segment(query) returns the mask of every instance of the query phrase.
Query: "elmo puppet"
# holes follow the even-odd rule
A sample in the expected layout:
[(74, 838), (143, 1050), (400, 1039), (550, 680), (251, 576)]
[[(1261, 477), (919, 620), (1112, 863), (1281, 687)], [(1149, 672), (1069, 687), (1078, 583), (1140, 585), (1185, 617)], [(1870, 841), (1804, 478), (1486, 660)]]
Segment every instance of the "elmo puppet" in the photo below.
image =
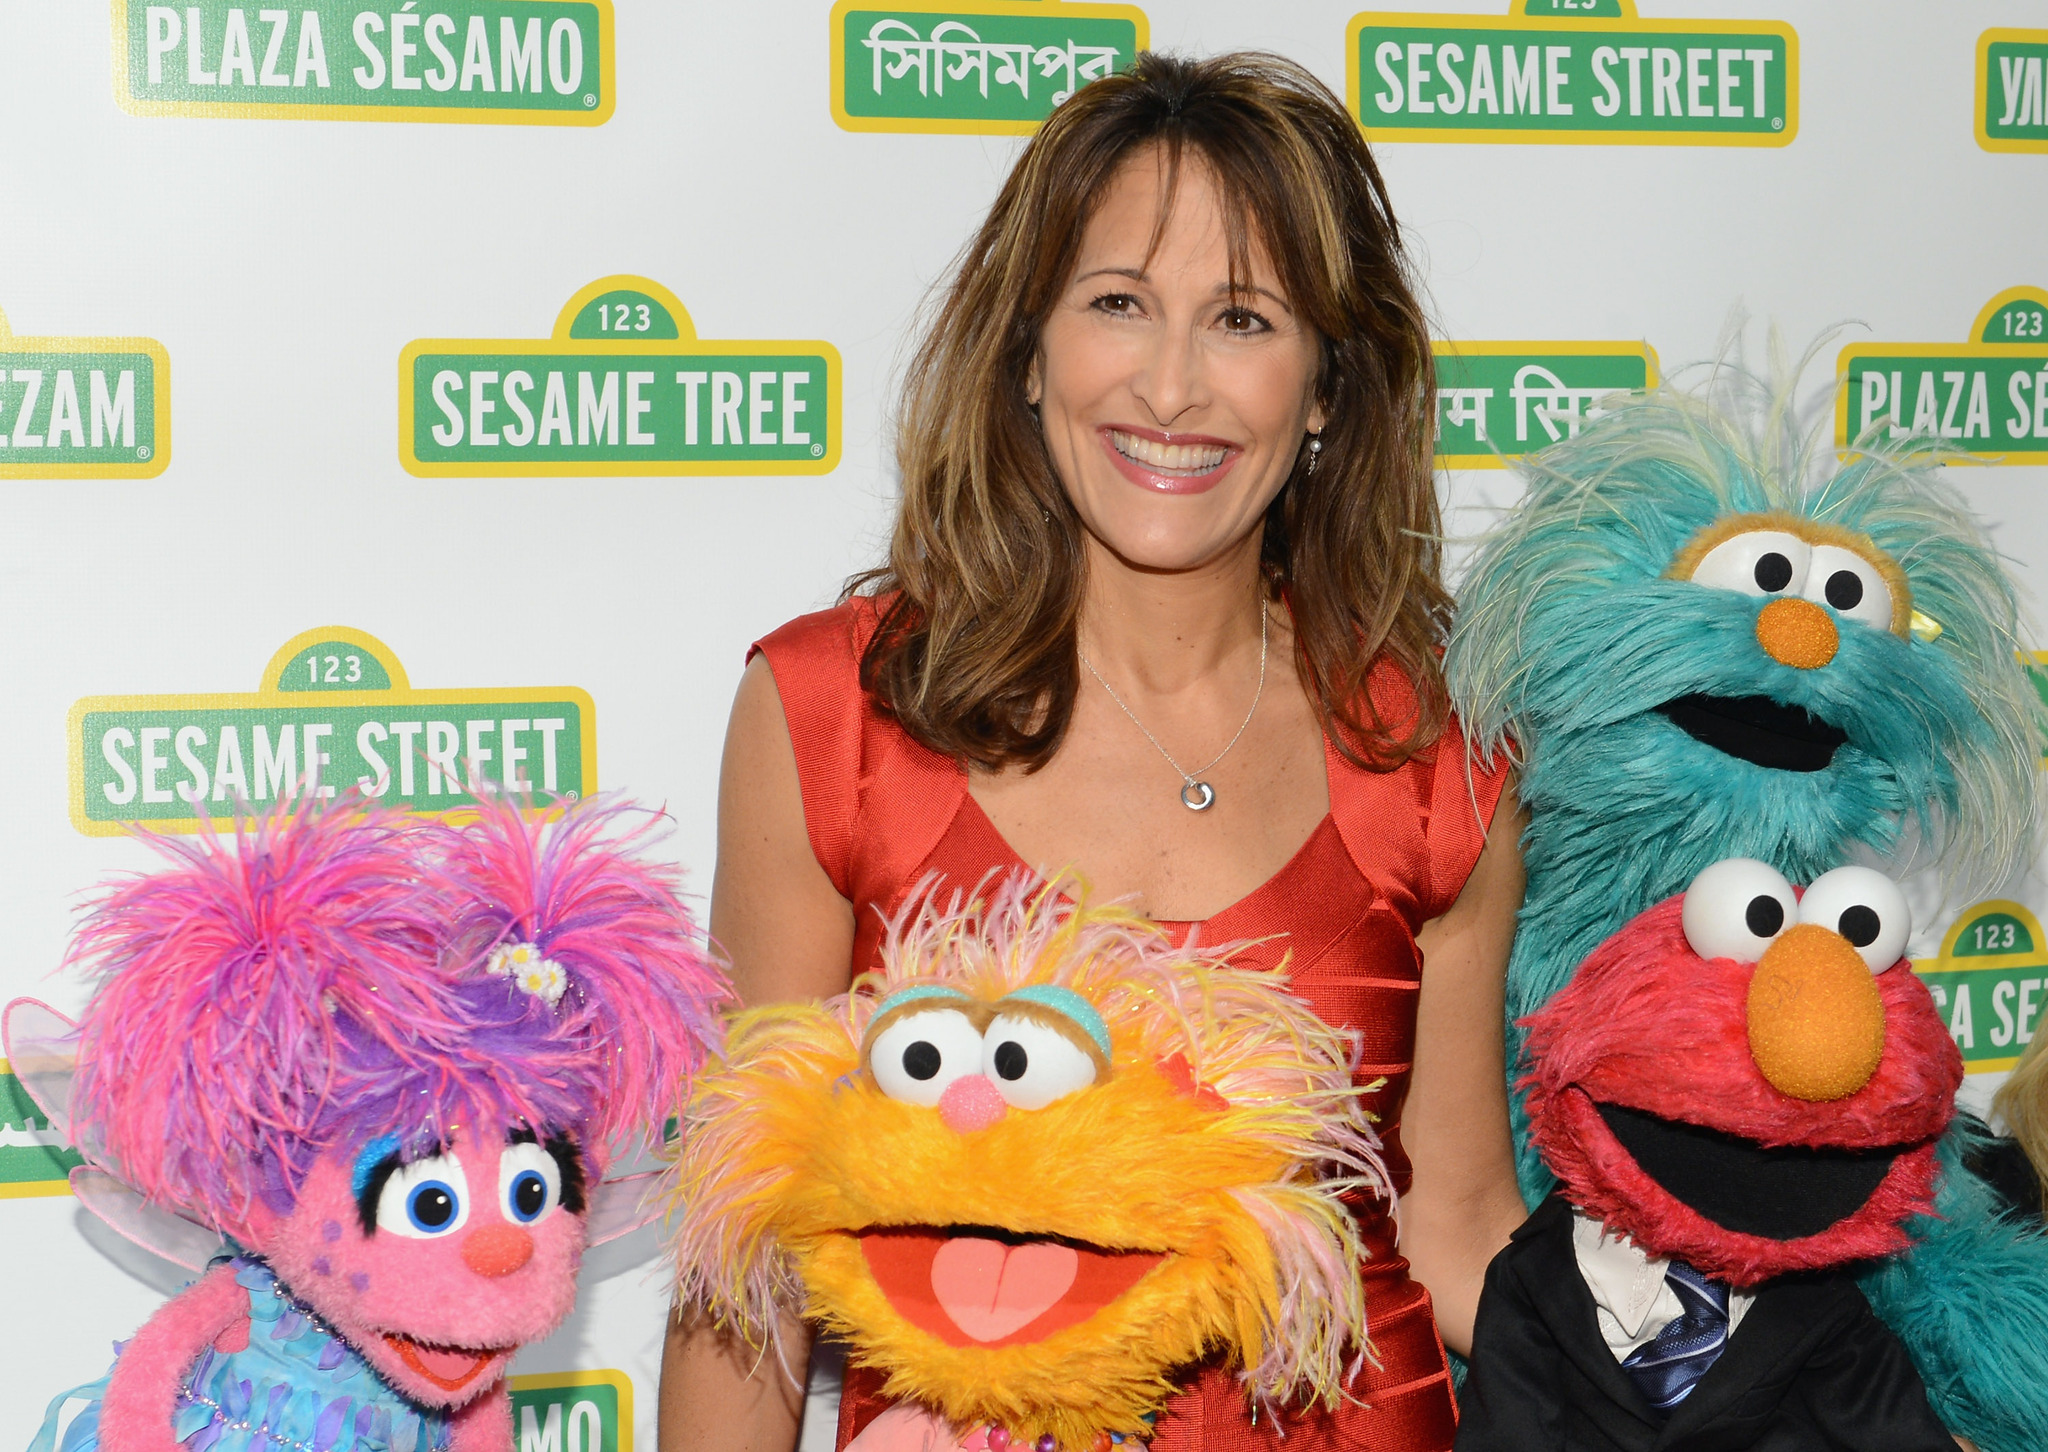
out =
[(1936, 1143), (1951, 1119), (1963, 1069), (1959, 1053), (1903, 953), (1911, 918), (1897, 885), (1868, 867), (1838, 867), (1799, 894), (1769, 865), (1732, 858), (1704, 869), (1683, 896), (1654, 906), (1597, 949), (1545, 1011), (1527, 1021), (1533, 1066), (1526, 1079), (1532, 1138), (1561, 1184), (1488, 1268), (1457, 1446), (1460, 1452), (1623, 1452), (1627, 1449), (1769, 1452), (1954, 1452), (1902, 1345), (1874, 1314), (1848, 1269), (1907, 1248), (1906, 1221), (1930, 1211), (1937, 1173)]

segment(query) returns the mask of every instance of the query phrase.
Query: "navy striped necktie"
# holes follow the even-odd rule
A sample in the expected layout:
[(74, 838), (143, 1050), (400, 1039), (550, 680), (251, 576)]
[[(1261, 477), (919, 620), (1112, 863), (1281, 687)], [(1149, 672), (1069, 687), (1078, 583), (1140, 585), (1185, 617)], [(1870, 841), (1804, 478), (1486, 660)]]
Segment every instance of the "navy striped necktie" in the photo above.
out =
[(1620, 1364), (1655, 1410), (1666, 1415), (1690, 1393), (1724, 1350), (1728, 1337), (1728, 1285), (1706, 1279), (1688, 1265), (1674, 1260), (1667, 1266), (1666, 1281), (1678, 1298), (1682, 1311), (1649, 1342), (1637, 1348)]

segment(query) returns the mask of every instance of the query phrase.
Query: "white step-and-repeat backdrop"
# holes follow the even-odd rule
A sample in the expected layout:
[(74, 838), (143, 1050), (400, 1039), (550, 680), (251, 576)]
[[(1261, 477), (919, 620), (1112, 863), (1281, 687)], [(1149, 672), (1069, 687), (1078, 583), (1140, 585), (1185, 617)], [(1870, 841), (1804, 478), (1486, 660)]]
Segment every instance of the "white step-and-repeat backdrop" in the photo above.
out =
[[(0, 998), (32, 992), (75, 1012), (80, 985), (53, 978), (81, 892), (148, 859), (119, 823), (190, 824), (193, 798), (264, 801), (308, 769), (337, 784), (384, 770), (420, 810), (451, 805), (464, 770), (562, 792), (624, 787), (674, 813), (673, 851), (709, 891), (719, 741), (746, 645), (877, 558), (894, 497), (885, 421), (915, 312), (977, 221), (1026, 133), (1058, 101), (1140, 49), (1275, 49), (1339, 89), (1374, 140), (1448, 346), (1441, 428), (1453, 530), (1475, 530), (1517, 487), (1495, 458), (1542, 444), (1597, 395), (1708, 356), (1737, 303), (1799, 344), (1844, 322), (1817, 371), (1844, 375), (1840, 427), (1887, 418), (1985, 457), (1952, 472), (2036, 593), (2048, 578), (2048, 113), (2048, 15), (2027, 0), (1829, 4), (1814, 0), (1414, 0), (1410, 12), (1359, 12), (1337, 0), (798, 4), (791, 0), (180, 0), (0, 2), (0, 725), (9, 832), (0, 846)], [(63, 1189), (64, 1155), (8, 1077), (0, 1081), (0, 1449), (25, 1446), (51, 1393), (89, 1379), (183, 1276), (101, 1231)], [(648, 1231), (593, 1254), (573, 1322), (520, 1358), (523, 1452), (650, 1452), (663, 1294)], [(2020, 881), (1993, 903), (1950, 906), (1919, 943), (1983, 1099), (2048, 1010), (2048, 892)]]

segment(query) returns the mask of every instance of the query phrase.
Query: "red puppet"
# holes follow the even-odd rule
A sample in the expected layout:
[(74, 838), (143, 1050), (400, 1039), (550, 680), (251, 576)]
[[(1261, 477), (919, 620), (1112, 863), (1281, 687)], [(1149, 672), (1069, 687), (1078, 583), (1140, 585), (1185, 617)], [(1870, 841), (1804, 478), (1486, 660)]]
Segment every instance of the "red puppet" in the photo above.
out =
[(1649, 909), (1594, 951), (1571, 984), (1526, 1024), (1534, 1069), (1526, 1079), (1532, 1140), (1561, 1184), (1488, 1268), (1457, 1445), (1459, 1452), (1753, 1449), (1757, 1452), (1955, 1452), (1901, 1344), (1873, 1314), (1851, 1272), (1908, 1246), (1904, 1222), (1932, 1210), (1937, 1139), (1952, 1118), (1962, 1061), (1925, 988), (1902, 958), (1911, 918), (1898, 886), (1867, 867), (1838, 867), (1800, 893), (1764, 862), (1730, 858), (1704, 869), (1684, 894)]

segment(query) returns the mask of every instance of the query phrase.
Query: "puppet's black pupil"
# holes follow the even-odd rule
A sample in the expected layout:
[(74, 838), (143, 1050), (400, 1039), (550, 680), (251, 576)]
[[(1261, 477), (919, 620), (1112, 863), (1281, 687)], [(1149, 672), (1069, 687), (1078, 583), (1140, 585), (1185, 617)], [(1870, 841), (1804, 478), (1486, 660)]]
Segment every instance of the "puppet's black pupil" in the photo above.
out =
[(455, 1206), (452, 1197), (446, 1189), (436, 1185), (423, 1188), (415, 1194), (412, 1207), (413, 1217), (423, 1228), (434, 1229), (446, 1225), (453, 1219)]
[(520, 1177), (514, 1188), (514, 1209), (527, 1219), (537, 1216), (545, 1205), (548, 1190), (544, 1181), (539, 1175), (529, 1174)]
[(1020, 1079), (1028, 1069), (1028, 1055), (1023, 1045), (1013, 1040), (1006, 1040), (997, 1046), (994, 1055), (994, 1064), (999, 1076), (1008, 1082)]
[(1783, 926), (1785, 914), (1783, 904), (1770, 895), (1760, 895), (1753, 898), (1746, 907), (1745, 922), (1751, 933), (1760, 938), (1769, 938), (1775, 936)]
[(1784, 589), (1792, 579), (1792, 564), (1784, 554), (1773, 551), (1765, 554), (1758, 559), (1752, 572), (1758, 587), (1768, 592), (1775, 592)]
[(928, 1041), (918, 1040), (906, 1047), (903, 1054), (903, 1065), (906, 1073), (916, 1080), (927, 1081), (935, 1077), (941, 1067), (942, 1057), (938, 1048)]
[(1838, 929), (1843, 937), (1859, 949), (1868, 946), (1876, 940), (1881, 930), (1880, 918), (1876, 911), (1866, 905), (1855, 905), (1843, 911), (1838, 920)]
[(1825, 587), (1825, 595), (1829, 604), (1838, 610), (1847, 611), (1861, 603), (1864, 593), (1863, 581), (1852, 571), (1842, 570), (1834, 573), (1828, 578)]

